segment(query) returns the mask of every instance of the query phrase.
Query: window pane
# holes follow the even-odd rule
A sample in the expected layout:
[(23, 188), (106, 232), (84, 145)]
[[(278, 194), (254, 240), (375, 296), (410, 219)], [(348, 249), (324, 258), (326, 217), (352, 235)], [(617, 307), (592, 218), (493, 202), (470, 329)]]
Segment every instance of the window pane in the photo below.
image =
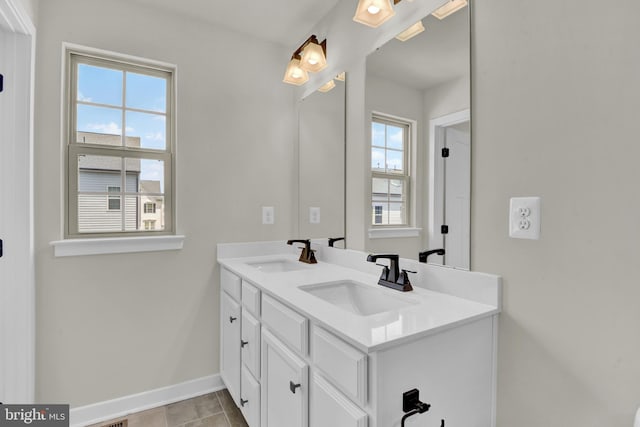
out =
[(389, 179), (377, 178), (372, 178), (372, 201), (388, 201), (389, 183)]
[(122, 106), (122, 93), (123, 71), (106, 68), (93, 66), (85, 64), (78, 64), (77, 101), (106, 104), (118, 106)]
[(387, 128), (387, 148), (402, 150), (404, 149), (404, 128), (388, 125)]
[(386, 155), (387, 153), (387, 172), (392, 173), (404, 173), (404, 164), (403, 153), (399, 151), (387, 150)]
[(406, 223), (405, 218), (405, 207), (404, 203), (389, 203), (389, 225), (401, 225)]
[(127, 177), (132, 176), (132, 182), (131, 186), (127, 182), (127, 192), (134, 192), (156, 194), (164, 195), (164, 161), (151, 159), (142, 159), (126, 158), (126, 165)]
[(390, 180), (389, 185), (389, 195), (390, 201), (404, 201), (404, 182), (401, 180)]
[(87, 143), (105, 145), (118, 146), (122, 145), (121, 134), (122, 136), (122, 115), (121, 110), (111, 108), (99, 107), (78, 104), (77, 109), (77, 137), (76, 141), (79, 143)]
[(385, 147), (385, 125), (381, 123), (372, 122), (372, 146)]
[(386, 150), (378, 148), (372, 148), (371, 159), (371, 167), (373, 171), (380, 172), (386, 172), (385, 161), (385, 152)]
[(78, 195), (78, 231), (81, 233), (104, 232), (117, 232), (122, 231), (122, 211), (119, 206), (120, 200), (120, 196), (115, 196), (109, 195), (105, 192), (104, 194), (82, 194)]
[(127, 146), (162, 150), (166, 150), (166, 121), (164, 115), (152, 114), (127, 111), (126, 116), (126, 124)]
[[(125, 229), (128, 231), (160, 231), (164, 230), (164, 196), (139, 195), (137, 196), (129, 195), (125, 197), (126, 201), (125, 212)], [(150, 208), (154, 205), (154, 209)]]
[(166, 112), (166, 79), (162, 78), (145, 75), (129, 72), (127, 72), (126, 79), (126, 106), (129, 108), (134, 108), (162, 112)]
[(122, 171), (122, 161), (121, 157), (109, 156), (79, 155), (77, 160), (78, 174), (78, 191), (81, 193), (85, 192), (105, 193), (105, 197), (107, 193), (119, 192), (122, 184), (121, 169)]

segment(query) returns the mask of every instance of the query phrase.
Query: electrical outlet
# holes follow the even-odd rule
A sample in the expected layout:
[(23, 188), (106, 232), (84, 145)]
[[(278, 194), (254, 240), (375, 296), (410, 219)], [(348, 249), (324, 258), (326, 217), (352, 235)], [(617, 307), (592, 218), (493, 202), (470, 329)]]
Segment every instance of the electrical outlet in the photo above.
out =
[(275, 220), (274, 215), (274, 207), (262, 207), (262, 223), (265, 224), (274, 224)]
[(509, 236), (514, 238), (539, 240), (540, 236), (540, 220), (541, 216), (540, 207), (540, 197), (515, 197), (510, 199), (509, 224)]
[(312, 224), (319, 224), (320, 222), (320, 208), (318, 207), (310, 207), (309, 210), (309, 222)]

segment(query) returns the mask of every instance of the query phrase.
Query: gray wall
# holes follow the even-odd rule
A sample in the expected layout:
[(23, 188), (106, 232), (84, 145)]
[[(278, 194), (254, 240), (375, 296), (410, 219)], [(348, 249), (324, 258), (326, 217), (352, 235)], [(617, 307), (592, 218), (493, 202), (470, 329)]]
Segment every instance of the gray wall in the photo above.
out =
[[(640, 5), (636, 0), (624, 0), (610, 4), (592, 1), (479, 0), (474, 2), (472, 128), (473, 140), (472, 269), (501, 274), (504, 279), (504, 311), (500, 317), (498, 373), (498, 427), (580, 426), (589, 427), (631, 427), (634, 413), (640, 402), (640, 264), (638, 260), (640, 198), (638, 194), (640, 146), (637, 139), (640, 134), (640, 53), (638, 49)], [(507, 236), (508, 203), (511, 196), (542, 196), (542, 236), (539, 241), (513, 240)]]
[[(290, 52), (279, 46), (120, 0), (59, 0), (41, 2), (37, 49), (35, 179), (37, 307), (37, 400), (41, 402), (63, 402), (78, 406), (120, 397), (218, 373), (218, 274), (215, 245), (220, 242), (285, 239), (292, 235), (295, 222), (293, 206), (295, 174), (294, 145), (296, 138), (294, 90), (280, 83)], [(177, 231), (186, 235), (184, 250), (172, 252), (55, 258), (49, 242), (62, 237), (62, 207), (61, 76), (62, 41), (70, 42), (178, 64)], [(261, 226), (262, 205), (275, 206), (276, 225)], [(250, 56), (259, 68), (237, 66), (245, 63)]]

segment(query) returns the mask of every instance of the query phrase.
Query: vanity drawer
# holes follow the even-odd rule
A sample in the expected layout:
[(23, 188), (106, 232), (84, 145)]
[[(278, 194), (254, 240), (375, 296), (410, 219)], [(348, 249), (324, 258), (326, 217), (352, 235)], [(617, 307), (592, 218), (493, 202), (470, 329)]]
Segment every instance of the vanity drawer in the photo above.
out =
[(260, 317), (260, 295), (261, 293), (259, 289), (251, 284), (243, 280), (242, 283), (242, 304), (244, 308), (245, 308), (256, 317)]
[(293, 310), (272, 298), (267, 295), (262, 295), (262, 322), (269, 327), (272, 332), (277, 335), (293, 348), (306, 356), (308, 345), (308, 320)]
[(332, 382), (336, 386), (359, 404), (365, 405), (367, 397), (367, 355), (356, 349), (331, 333), (319, 327), (315, 326), (312, 333), (312, 359), (314, 363)]
[(316, 372), (313, 376), (311, 387), (310, 420), (310, 427), (325, 427), (329, 426), (350, 427), (367, 427), (368, 423), (368, 417), (366, 413), (355, 405), (320, 375)]
[(222, 289), (228, 293), (232, 298), (239, 302), (241, 299), (241, 279), (237, 276), (224, 268), (221, 268), (221, 285)]

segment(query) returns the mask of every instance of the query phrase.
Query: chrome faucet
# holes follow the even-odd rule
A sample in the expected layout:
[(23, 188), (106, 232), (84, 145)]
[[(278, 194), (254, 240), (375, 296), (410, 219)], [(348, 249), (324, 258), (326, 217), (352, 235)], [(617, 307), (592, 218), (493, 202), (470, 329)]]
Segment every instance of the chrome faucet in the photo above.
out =
[(294, 243), (302, 243), (306, 246), (299, 248), (303, 250), (302, 251), (298, 261), (310, 264), (316, 264), (317, 262), (314, 254), (315, 250), (311, 249), (311, 242), (309, 238), (304, 240), (288, 240), (286, 244), (291, 245)]
[(395, 254), (369, 254), (367, 258), (367, 262), (376, 262), (379, 258), (389, 259), (389, 266), (381, 264), (375, 264), (382, 266), (383, 270), (378, 282), (379, 285), (402, 291), (404, 292), (413, 290), (410, 281), (408, 277), (408, 273), (415, 273), (415, 271), (403, 270), (399, 270), (399, 255)]

